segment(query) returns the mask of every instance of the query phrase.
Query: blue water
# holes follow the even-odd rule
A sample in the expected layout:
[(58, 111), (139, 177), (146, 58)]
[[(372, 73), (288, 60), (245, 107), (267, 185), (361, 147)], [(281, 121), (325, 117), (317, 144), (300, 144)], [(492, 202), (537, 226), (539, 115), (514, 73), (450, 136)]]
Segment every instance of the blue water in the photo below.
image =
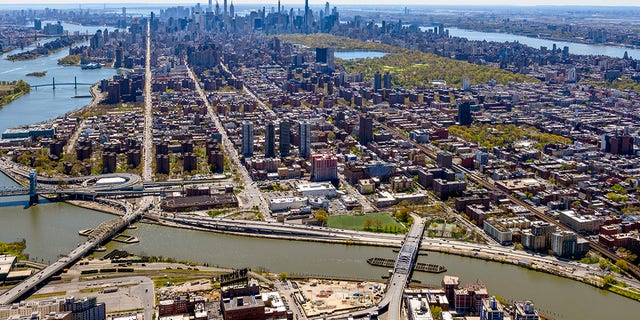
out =
[(334, 53), (335, 58), (339, 58), (345, 60), (349, 60), (367, 58), (379, 58), (384, 56), (388, 53), (376, 51), (338, 51)]
[[(545, 46), (551, 49), (555, 43), (558, 48), (562, 48), (568, 45), (570, 54), (585, 55), (601, 55), (620, 58), (624, 56), (625, 50), (631, 57), (640, 58), (640, 49), (634, 49), (621, 47), (602, 45), (585, 44), (565, 41), (558, 41), (536, 38), (505, 33), (485, 32), (454, 28), (448, 28), (450, 36), (460, 37), (475, 41), (511, 42), (516, 41), (534, 48), (538, 48)], [(431, 29), (429, 27), (421, 27), (421, 30)]]
[[(57, 86), (55, 91), (50, 86), (36, 89), (0, 109), (0, 133), (7, 129), (21, 125), (36, 123), (48, 120), (78, 109), (90, 102), (90, 98), (73, 98), (73, 96), (89, 96), (89, 86), (83, 85), (76, 89), (72, 86)], [(54, 77), (56, 83), (73, 83), (75, 77), (78, 83), (96, 83), (102, 79), (109, 78), (116, 74), (116, 70), (107, 68), (92, 70), (83, 70), (77, 66), (61, 66), (57, 64), (58, 59), (65, 57), (68, 53), (68, 47), (52, 54), (28, 61), (10, 61), (5, 59), (6, 56), (21, 51), (18, 49), (0, 56), (0, 80), (12, 81), (23, 79), (32, 85), (52, 83)], [(64, 24), (65, 30), (94, 32), (102, 27), (77, 26)], [(46, 77), (27, 77), (26, 73), (46, 71)]]

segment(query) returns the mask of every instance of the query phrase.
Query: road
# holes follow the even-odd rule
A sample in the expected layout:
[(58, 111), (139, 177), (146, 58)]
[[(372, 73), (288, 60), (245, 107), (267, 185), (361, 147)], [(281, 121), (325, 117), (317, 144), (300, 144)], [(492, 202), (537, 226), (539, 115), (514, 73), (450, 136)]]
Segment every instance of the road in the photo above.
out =
[(153, 136), (152, 134), (153, 126), (152, 89), (151, 84), (152, 79), (151, 64), (151, 36), (150, 23), (148, 20), (147, 25), (146, 45), (145, 68), (145, 75), (144, 98), (145, 105), (144, 118), (143, 154), (143, 160), (142, 177), (144, 181), (151, 181), (153, 178), (152, 166), (153, 156), (152, 147), (153, 149)]
[(402, 315), (403, 311), (402, 304), (404, 290), (409, 282), (411, 273), (414, 266), (423, 236), (426, 220), (416, 215), (412, 215), (414, 221), (409, 231), (405, 237), (404, 242), (398, 254), (393, 272), (388, 281), (385, 294), (383, 298), (376, 306), (359, 311), (350, 313), (346, 315), (341, 315), (326, 317), (327, 320), (331, 320), (346, 319), (351, 316), (355, 318), (365, 317), (380, 310), (387, 309), (386, 315), (388, 319), (398, 320), (403, 319)]
[(338, 176), (340, 180), (341, 184), (347, 191), (348, 195), (352, 196), (359, 202), (363, 209), (364, 213), (370, 213), (376, 211), (376, 210), (366, 198), (366, 197), (359, 192), (350, 184), (346, 181), (343, 174), (339, 173)]
[(9, 290), (0, 295), (0, 305), (10, 304), (23, 295), (33, 289), (38, 287), (40, 284), (72, 264), (105, 241), (109, 239), (141, 216), (149, 207), (151, 203), (149, 197), (142, 198), (139, 209), (128, 212), (123, 216), (100, 224), (92, 233), (87, 240), (74, 249), (68, 254), (63, 256), (57, 261), (43, 269)]
[[(454, 164), (452, 168), (458, 172), (464, 173), (468, 180), (479, 184), (490, 190), (499, 192), (503, 194), (514, 204), (524, 207), (541, 220), (551, 223), (561, 230), (573, 231), (553, 218), (548, 216), (533, 206), (496, 187), (494, 183), (487, 178), (473, 171), (467, 169), (459, 165)], [(375, 123), (391, 133), (398, 138), (407, 141), (422, 151), (433, 160), (436, 160), (437, 148), (431, 145), (427, 147), (410, 139), (406, 139), (398, 129), (390, 127), (383, 123), (374, 120)], [(594, 240), (585, 239), (590, 242), (590, 248), (613, 261), (618, 261), (622, 258), (605, 246)], [(633, 275), (636, 279), (640, 279), (640, 267), (630, 263), (628, 272)], [(361, 115), (363, 113), (355, 109), (352, 109)], [(579, 238), (585, 238), (579, 235), (578, 235)], [(484, 232), (479, 233), (484, 235)]]
[(244, 190), (240, 193), (239, 197), (242, 201), (242, 206), (244, 210), (253, 210), (256, 208), (261, 212), (266, 213), (270, 212), (268, 205), (260, 191), (256, 186), (245, 167), (240, 162), (237, 151), (228, 136), (226, 131), (221, 122), (207, 98), (206, 94), (202, 88), (197, 78), (190, 67), (187, 64), (187, 68), (189, 76), (195, 83), (196, 89), (200, 97), (204, 102), (207, 108), (208, 115), (212, 119), (217, 130), (222, 136), (222, 144), (225, 152), (225, 156), (229, 157), (234, 166), (238, 171), (244, 184)]
[[(80, 135), (84, 130), (86, 122), (86, 119), (83, 119), (80, 123), (76, 129), (74, 133), (69, 140), (65, 148), (65, 154), (71, 154), (75, 150), (75, 146)], [(96, 107), (103, 99), (105, 95), (105, 93), (99, 91), (97, 85), (95, 85), (90, 88), (91, 96), (92, 94), (93, 98), (91, 102), (88, 106), (82, 109), (92, 109)]]

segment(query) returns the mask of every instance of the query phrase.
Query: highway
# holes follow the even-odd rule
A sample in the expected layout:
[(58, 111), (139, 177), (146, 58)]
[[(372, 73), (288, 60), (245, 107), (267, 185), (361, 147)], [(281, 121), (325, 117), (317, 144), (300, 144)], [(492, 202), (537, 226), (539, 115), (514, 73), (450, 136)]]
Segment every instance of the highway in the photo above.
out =
[(197, 217), (185, 214), (178, 214), (174, 217), (163, 218), (163, 220), (171, 224), (186, 225), (217, 231), (232, 232), (243, 234), (277, 235), (287, 237), (310, 240), (348, 241), (356, 241), (365, 243), (394, 246), (400, 246), (403, 236), (399, 235), (339, 229), (315, 226), (285, 223), (244, 220), (237, 220), (220, 218), (202, 217)]
[[(501, 192), (506, 195), (509, 200), (517, 205), (521, 206), (532, 212), (535, 216), (541, 220), (557, 226), (558, 229), (568, 231), (574, 232), (573, 230), (551, 217), (542, 212), (535, 207), (519, 199), (508, 193), (503, 191), (497, 187), (491, 182), (477, 174), (459, 165), (454, 165), (454, 169), (467, 175), (468, 179), (479, 184), (490, 190)], [(587, 239), (590, 243), (590, 247), (605, 257), (609, 258), (614, 262), (622, 259), (608, 248), (597, 241)], [(632, 263), (628, 263), (628, 272), (633, 275), (636, 279), (640, 279), (640, 268)], [(583, 238), (579, 234), (578, 237)]]
[[(270, 212), (267, 204), (244, 166), (240, 162), (237, 151), (228, 136), (226, 131), (221, 122), (207, 98), (206, 94), (202, 88), (197, 78), (190, 67), (187, 65), (189, 77), (195, 82), (196, 90), (206, 106), (208, 114), (213, 121), (217, 130), (222, 136), (222, 143), (225, 154), (232, 161), (234, 166), (242, 176), (242, 180), (244, 183), (244, 190), (240, 193), (238, 198), (242, 200), (242, 205), (244, 210), (253, 210), (257, 208), (257, 211), (266, 213)], [(226, 69), (225, 65), (221, 64), (222, 67)]]
[[(112, 173), (110, 174), (104, 174), (87, 176), (69, 177), (62, 176), (56, 177), (49, 177), (38, 175), (37, 182), (40, 184), (59, 185), (60, 183), (77, 184), (82, 184), (88, 191), (92, 188), (95, 190), (123, 190), (130, 189), (142, 182), (141, 177), (135, 174), (129, 173)], [(24, 179), (28, 179), (32, 168), (25, 167), (19, 164), (4, 159), (0, 159), (0, 171), (6, 175), (12, 177), (16, 177), (17, 176)], [(125, 181), (116, 185), (112, 184), (103, 186), (98, 186), (88, 187), (88, 183), (91, 181), (96, 181), (103, 178), (123, 178)]]
[[(492, 182), (478, 174), (459, 165), (453, 164), (453, 169), (458, 172), (464, 173), (469, 181), (477, 183), (490, 190), (499, 192), (503, 194), (513, 203), (525, 208), (535, 215), (539, 219), (551, 223), (561, 230), (574, 231), (565, 226), (558, 221), (542, 212), (535, 207), (515, 197), (511, 194), (500, 189)], [(376, 120), (373, 121), (397, 137), (410, 143), (415, 147), (422, 151), (433, 160), (436, 160), (437, 155), (435, 151), (415, 141), (406, 138), (399, 130), (390, 127)], [(597, 252), (614, 262), (623, 259), (605, 246), (594, 240), (587, 239), (590, 243), (590, 247)], [(628, 272), (636, 278), (640, 280), (640, 267), (631, 263), (628, 266)], [(362, 112), (354, 109), (357, 113), (362, 115)], [(578, 234), (578, 238), (583, 238)]]
[[(65, 149), (64, 154), (71, 154), (75, 148), (76, 143), (80, 135), (84, 131), (86, 123), (86, 119), (83, 119), (75, 130), (74, 134), (72, 135), (64, 149)], [(86, 107), (82, 109), (90, 110), (95, 108), (103, 99), (106, 94), (98, 90), (98, 85), (95, 85), (90, 88), (90, 92), (93, 97), (92, 102)]]
[(403, 244), (398, 254), (393, 272), (388, 281), (385, 294), (383, 298), (376, 306), (359, 311), (347, 314), (317, 318), (331, 320), (346, 319), (350, 317), (359, 318), (368, 316), (381, 311), (386, 310), (387, 319), (394, 320), (403, 319), (402, 314), (403, 309), (402, 304), (404, 290), (409, 282), (419, 249), (422, 238), (426, 220), (413, 214), (414, 222), (404, 239)]
[(153, 176), (152, 170), (153, 152), (152, 153), (153, 145), (152, 125), (153, 123), (152, 92), (151, 81), (152, 83), (151, 60), (151, 38), (150, 21), (147, 22), (146, 43), (145, 66), (144, 104), (145, 102), (144, 115), (144, 124), (143, 147), (143, 161), (142, 176), (145, 181), (151, 181)]
[(25, 280), (11, 289), (0, 295), (0, 305), (10, 304), (26, 293), (37, 287), (51, 277), (55, 275), (85, 255), (94, 248), (106, 241), (137, 219), (149, 208), (150, 202), (149, 198), (143, 198), (139, 207), (136, 211), (131, 210), (123, 216), (103, 223), (95, 229), (86, 241), (58, 260)]

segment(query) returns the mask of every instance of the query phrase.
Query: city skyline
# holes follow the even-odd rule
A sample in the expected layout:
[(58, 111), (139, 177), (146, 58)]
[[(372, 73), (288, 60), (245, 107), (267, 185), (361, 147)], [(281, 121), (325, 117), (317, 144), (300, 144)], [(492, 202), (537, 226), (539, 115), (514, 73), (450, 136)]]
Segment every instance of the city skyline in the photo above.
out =
[[(0, 320), (252, 319), (263, 320), (545, 319), (627, 319), (640, 312), (640, 37), (640, 7), (523, 6), (548, 0), (518, 0), (505, 6), (495, 0), (439, 2), (430, 1), (280, 0), (93, 0), (64, 4), (70, 0), (27, 0), (27, 5), (0, 0), (0, 307)], [(584, 308), (584, 301), (597, 303), (598, 308)]]
[[(429, 6), (519, 6), (600, 6), (604, 7), (627, 6), (640, 6), (640, 3), (634, 0), (618, 0), (605, 3), (594, 0), (562, 0), (558, 1), (550, 0), (515, 0), (506, 5), (503, 1), (497, 0), (486, 0), (481, 2), (468, 0), (456, 0), (450, 1), (445, 4), (437, 3), (424, 3), (424, 1), (416, 0), (403, 1), (400, 3), (388, 0), (371, 0), (367, 5)], [(81, 5), (97, 5), (144, 4), (172, 5), (176, 4), (185, 5), (195, 5), (199, 3), (202, 5), (207, 5), (207, 0), (198, 1), (190, 0), (120, 0), (115, 3), (108, 3), (102, 0), (85, 0)], [(72, 5), (78, 4), (68, 0), (38, 0), (31, 5)], [(277, 5), (277, 1), (237, 0), (232, 2), (236, 5), (269, 5), (267, 4)], [(328, 2), (332, 5), (359, 5), (363, 3), (358, 0), (337, 0)], [(286, 0), (280, 2), (284, 6), (304, 6), (304, 1), (298, 0)], [(0, 5), (7, 5), (24, 4), (15, 0), (0, 0)], [(326, 1), (318, 0), (312, 0), (308, 3), (313, 6), (319, 6), (324, 5)]]

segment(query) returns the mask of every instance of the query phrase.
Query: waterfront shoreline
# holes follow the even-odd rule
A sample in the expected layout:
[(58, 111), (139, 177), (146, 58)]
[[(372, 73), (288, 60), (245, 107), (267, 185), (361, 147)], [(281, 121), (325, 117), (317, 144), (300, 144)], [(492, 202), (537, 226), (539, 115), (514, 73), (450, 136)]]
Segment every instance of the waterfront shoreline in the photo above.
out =
[[(556, 271), (537, 264), (532, 265), (528, 264), (525, 266), (520, 264), (516, 259), (499, 256), (501, 257), (485, 254), (478, 254), (474, 251), (453, 250), (437, 246), (420, 249), (430, 252), (436, 252), (503, 264), (507, 264), (530, 270), (557, 276), (586, 284), (599, 289), (614, 293), (629, 299), (640, 302), (639, 300), (633, 298), (615, 291), (609, 290), (600, 283), (574, 274), (568, 271), (564, 272), (560, 271)], [(303, 237), (293, 236), (272, 235), (235, 232), (215, 230), (199, 227), (153, 220), (143, 218), (140, 222), (143, 223), (159, 225), (165, 227), (207, 232), (228, 235), (244, 237), (250, 237), (279, 240), (317, 242), (336, 244), (394, 248), (400, 247), (400, 245), (391, 245), (387, 243), (361, 241), (320, 239), (311, 240)], [(80, 207), (120, 216), (123, 214), (121, 211), (104, 205), (87, 201), (69, 200), (68, 203)]]

